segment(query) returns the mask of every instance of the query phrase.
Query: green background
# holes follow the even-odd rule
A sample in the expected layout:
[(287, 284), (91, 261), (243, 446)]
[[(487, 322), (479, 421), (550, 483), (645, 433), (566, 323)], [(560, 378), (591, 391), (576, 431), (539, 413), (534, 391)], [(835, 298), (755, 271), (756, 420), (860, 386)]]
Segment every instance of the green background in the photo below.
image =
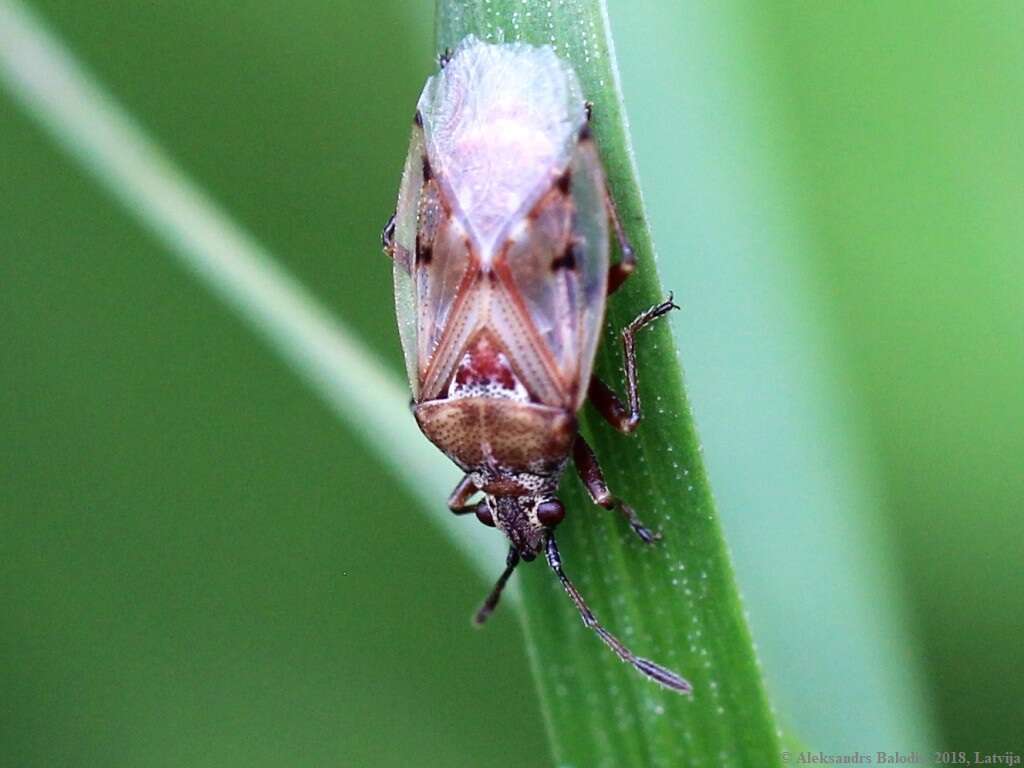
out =
[[(615, 0), (609, 7), (663, 279), (685, 308), (674, 321), (712, 476), (765, 671), (781, 720), (809, 747), (826, 751), (924, 748), (1024, 752), (1024, 471), (1024, 216), (1023, 7), (1015, 3), (637, 3)], [(470, 631), (468, 616), (488, 586), (416, 510), (417, 502), (277, 359), (0, 91), (0, 607), (0, 765), (534, 765), (547, 760), (543, 725), (515, 620), (501, 611), (485, 632)], [(413, 103), (433, 62), (428, 3), (390, 2), (38, 2), (33, 6), (189, 174), (266, 245), (399, 376), (388, 268), (376, 237), (393, 203)]]

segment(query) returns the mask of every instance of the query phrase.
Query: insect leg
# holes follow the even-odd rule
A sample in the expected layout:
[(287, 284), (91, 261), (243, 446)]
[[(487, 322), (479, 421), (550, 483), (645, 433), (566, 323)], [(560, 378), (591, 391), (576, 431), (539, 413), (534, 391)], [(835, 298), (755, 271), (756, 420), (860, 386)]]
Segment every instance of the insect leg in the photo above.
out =
[(394, 241), (397, 210), (390, 215), (390, 216), (381, 233), (381, 243), (383, 251), (388, 255), (393, 257)]
[(638, 385), (635, 336), (640, 330), (674, 309), (679, 309), (670, 293), (667, 300), (651, 307), (636, 317), (622, 332), (628, 403), (628, 411), (614, 391), (595, 376), (592, 376), (588, 391), (588, 396), (595, 407), (612, 426), (624, 433), (631, 433), (637, 426), (642, 416)]
[(447, 502), (449, 508), (454, 514), (459, 515), (471, 513), (475, 511), (477, 505), (468, 503), (470, 498), (479, 490), (472, 480), (470, 475), (466, 474), (456, 486), (450, 495)]
[(594, 503), (606, 509), (619, 511), (628, 522), (633, 531), (646, 543), (651, 544), (661, 538), (660, 534), (652, 531), (644, 525), (632, 508), (613, 495), (608, 488), (599, 464), (595, 455), (590, 447), (581, 436), (577, 435), (573, 448), (573, 457), (577, 472)]
[(475, 514), (478, 520), (483, 524), (493, 528), (495, 525), (491, 510), (486, 500), (473, 503), (469, 503), (469, 499), (480, 490), (472, 481), (469, 474), (466, 474), (451, 493), (447, 503), (453, 514), (458, 515)]
[(381, 243), (384, 253), (393, 260), (399, 262), (403, 266), (405, 271), (408, 272), (410, 260), (407, 250), (396, 243), (395, 241), (396, 219), (397, 211), (390, 216), (381, 233)]
[(683, 694), (690, 694), (693, 688), (687, 681), (674, 672), (643, 658), (636, 656), (620, 641), (599, 623), (579, 592), (563, 570), (559, 552), (553, 535), (548, 534), (546, 541), (546, 554), (549, 565), (558, 577), (564, 589), (575, 605), (585, 626), (593, 630), (612, 651), (623, 661), (630, 664), (647, 677), (667, 688)]
[(620, 251), (620, 260), (609, 268), (607, 293), (611, 296), (636, 269), (636, 256), (631, 244), (623, 228), (616, 205), (611, 195), (610, 190), (606, 181), (604, 192), (605, 204), (609, 220), (613, 227)]
[(481, 626), (492, 613), (499, 601), (502, 592), (507, 582), (520, 560), (519, 554), (515, 547), (511, 547), (507, 557), (505, 569), (494, 586), (484, 603), (474, 616), (474, 623)]

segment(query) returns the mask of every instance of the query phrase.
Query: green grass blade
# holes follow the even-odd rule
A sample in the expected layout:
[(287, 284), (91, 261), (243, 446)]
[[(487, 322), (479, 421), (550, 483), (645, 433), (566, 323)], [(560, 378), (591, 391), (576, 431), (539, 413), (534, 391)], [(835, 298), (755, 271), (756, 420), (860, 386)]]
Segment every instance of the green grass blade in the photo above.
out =
[[(560, 530), (563, 560), (601, 619), (639, 653), (678, 669), (695, 685), (695, 695), (688, 699), (659, 689), (617, 661), (581, 623), (554, 579), (543, 567), (522, 568), (529, 643), (558, 763), (585, 766), (777, 765), (781, 757), (778, 736), (737, 592), (683, 388), (681, 371), (669, 328), (663, 326), (644, 332), (640, 340), (641, 389), (646, 417), (635, 435), (623, 438), (586, 408), (580, 420), (602, 462), (612, 490), (639, 509), (647, 522), (664, 533), (664, 540), (654, 548), (644, 547), (614, 515), (592, 507), (575, 478), (565, 480), (564, 495), (571, 513)], [(639, 273), (609, 302), (607, 340), (598, 356), (598, 373), (621, 388), (622, 368), (617, 332), (642, 309), (665, 297), (654, 267), (654, 252), (633, 161), (604, 5), (596, 0), (568, 0), (560, 3), (513, 0), (437, 1), (437, 50), (453, 47), (469, 33), (493, 41), (549, 43), (574, 64), (594, 108), (596, 136), (620, 213), (639, 257)]]

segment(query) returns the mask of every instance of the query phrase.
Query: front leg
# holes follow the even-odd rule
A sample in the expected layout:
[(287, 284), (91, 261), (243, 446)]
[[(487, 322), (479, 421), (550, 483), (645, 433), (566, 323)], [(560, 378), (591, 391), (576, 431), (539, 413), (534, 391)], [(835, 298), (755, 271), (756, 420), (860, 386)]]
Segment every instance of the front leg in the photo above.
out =
[(611, 494), (595, 455), (581, 435), (577, 435), (573, 449), (574, 462), (579, 476), (595, 504), (609, 510), (617, 510), (624, 516), (635, 533), (646, 543), (651, 544), (661, 538), (660, 534), (652, 531), (643, 524), (633, 509)]
[(642, 416), (638, 387), (636, 348), (636, 334), (646, 326), (674, 309), (679, 309), (670, 294), (667, 300), (648, 309), (635, 318), (622, 332), (628, 403), (628, 410), (613, 390), (595, 376), (592, 376), (587, 395), (596, 409), (612, 426), (624, 433), (628, 434), (635, 430)]
[(385, 253), (393, 258), (394, 241), (396, 228), (396, 222), (397, 210), (390, 215), (381, 233), (381, 243), (382, 249)]
[(396, 221), (397, 211), (390, 216), (381, 233), (381, 243), (383, 252), (395, 262), (401, 265), (405, 272), (409, 272), (410, 268), (410, 260), (408, 251), (395, 241), (396, 233)]
[(489, 527), (495, 527), (494, 521), (490, 507), (486, 500), (470, 503), (470, 498), (480, 490), (471, 478), (471, 474), (465, 474), (450, 495), (447, 504), (453, 514), (458, 515), (475, 514), (479, 522)]
[(469, 503), (470, 498), (480, 490), (472, 480), (470, 474), (466, 474), (456, 486), (450, 495), (447, 502), (448, 507), (454, 514), (459, 515), (474, 513), (478, 505)]

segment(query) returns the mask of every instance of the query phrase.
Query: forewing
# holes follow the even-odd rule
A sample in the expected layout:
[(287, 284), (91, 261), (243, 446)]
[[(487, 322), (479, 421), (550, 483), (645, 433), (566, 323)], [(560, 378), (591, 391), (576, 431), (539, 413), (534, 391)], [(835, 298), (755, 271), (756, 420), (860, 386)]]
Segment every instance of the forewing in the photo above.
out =
[(451, 344), (446, 338), (451, 326), (457, 325), (456, 316), (473, 278), (471, 265), (475, 264), (463, 226), (453, 218), (437, 182), (429, 170), (430, 164), (425, 152), (421, 129), (417, 126), (414, 130), (403, 178), (396, 215), (394, 275), (397, 315), (409, 379), (415, 401), (420, 401), (426, 377), (432, 366), (437, 369), (436, 356)]
[(576, 376), (581, 385), (576, 394), (575, 407), (579, 408), (585, 400), (597, 348), (603, 327), (608, 286), (609, 260), (609, 222), (605, 199), (606, 191), (604, 172), (594, 142), (588, 138), (579, 143), (573, 157), (571, 190), (576, 214), (573, 223), (573, 235), (576, 246), (578, 269), (579, 293), (582, 298), (576, 317), (577, 368)]
[(418, 356), (418, 334), (417, 291), (412, 270), (415, 251), (417, 223), (420, 200), (423, 184), (423, 165), (424, 147), (422, 128), (414, 126), (402, 177), (396, 209), (393, 256), (393, 274), (396, 314), (409, 382), (414, 399), (418, 399), (420, 384)]
[[(427, 179), (421, 195), (414, 273), (417, 290), (419, 359), (421, 383), (431, 369), (448, 368), (447, 356), (458, 343), (459, 329), (466, 325), (464, 310), (477, 269), (472, 267), (475, 261), (464, 228), (450, 213), (435, 179)], [(446, 357), (443, 361), (434, 357)]]
[(564, 175), (558, 177), (512, 238), (497, 266), (510, 301), (516, 305), (534, 332), (532, 342), (541, 347), (560, 381), (562, 396), (557, 403), (542, 399), (546, 404), (578, 407), (584, 399), (603, 319), (608, 269), (608, 225), (603, 199), (603, 176), (592, 142), (586, 141), (579, 144)]

